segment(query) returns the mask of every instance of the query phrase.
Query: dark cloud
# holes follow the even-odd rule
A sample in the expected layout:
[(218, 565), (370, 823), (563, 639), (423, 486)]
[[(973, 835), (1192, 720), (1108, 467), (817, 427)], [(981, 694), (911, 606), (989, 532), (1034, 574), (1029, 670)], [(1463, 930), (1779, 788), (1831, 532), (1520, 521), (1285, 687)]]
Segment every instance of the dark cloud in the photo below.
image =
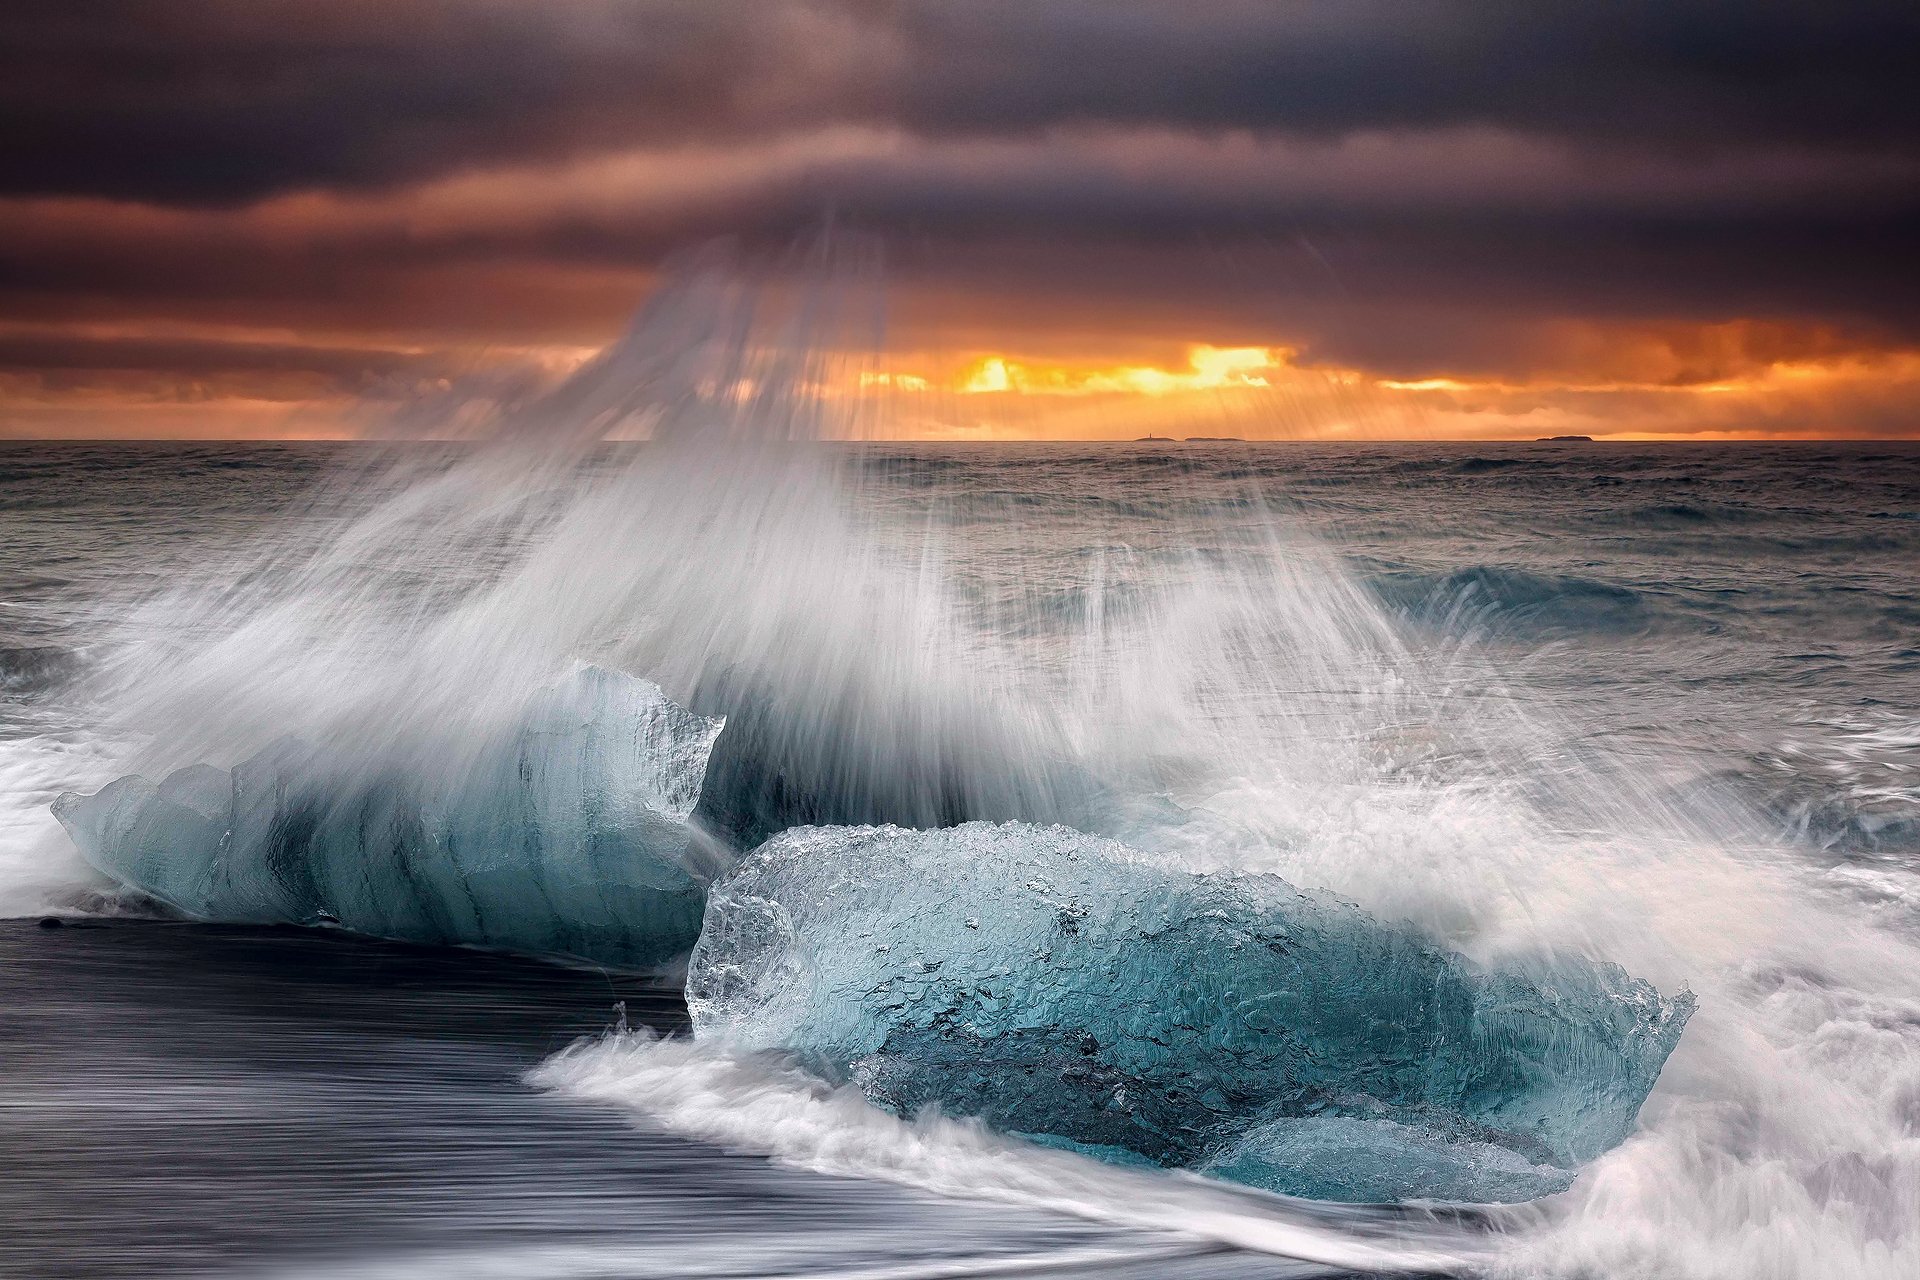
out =
[(1617, 159), (1610, 173), (1634, 177), (1625, 188), (1549, 157), (1449, 134), (1346, 153), (1228, 146), (1211, 153), (1123, 133), (1098, 146), (1089, 141), (828, 148), (818, 156), (725, 158), (702, 178), (696, 161), (670, 155), (640, 167), (512, 174), (384, 196), (235, 209), (160, 210), (118, 205), (0, 207), (0, 312), (37, 320), (122, 314), (395, 332), (415, 327), (515, 342), (603, 339), (672, 248), (720, 234), (777, 246), (835, 209), (843, 221), (882, 232), (895, 282), (904, 290), (997, 295), (1003, 319), (1035, 314), (1037, 299), (1060, 299), (1061, 324), (1085, 326), (1088, 316), (1152, 316), (1197, 333), (1267, 331), (1398, 372), (1467, 355), (1465, 315), (1501, 315), (1509, 331), (1555, 316), (1717, 322), (1737, 317), (1803, 320), (1920, 344), (1920, 316), (1909, 281), (1920, 275), (1920, 207), (1877, 166), (1762, 164), (1720, 173)]
[(838, 64), (861, 58), (860, 5), (770, 0), (333, 0), (321, 5), (298, 0), (63, 0), (57, 4), (12, 5), (0, 13), (0, 111), (8, 121), (0, 146), (0, 190), (15, 193), (76, 193), (158, 201), (223, 202), (312, 187), (366, 188), (406, 182), (461, 167), (742, 128), (790, 110), (802, 118), (844, 108), (854, 77)]
[(9, 6), (0, 17), (0, 191), (203, 202), (246, 200), (289, 189), (382, 187), (467, 167), (687, 138), (738, 138), (844, 122), (898, 126), (929, 136), (1010, 136), (1094, 124), (1335, 136), (1356, 131), (1487, 127), (1590, 144), (1702, 153), (1784, 145), (1912, 153), (1920, 130), (1920, 99), (1909, 88), (1920, 45), (1920, 9), (1907, 0), (1576, 0), (1569, 2), (1326, 0), (696, 0), (244, 0), (65, 0)]
[(1325, 0), (1204, 0), (1176, 5), (1149, 0), (975, 0), (907, 5), (902, 12), (917, 75), (909, 106), (913, 120), (934, 127), (1012, 129), (1093, 120), (1322, 132), (1470, 124), (1591, 139), (1707, 149), (1786, 139), (1848, 146), (1913, 145), (1920, 107), (1907, 89), (1920, 39), (1920, 10), (1905, 0), (1839, 0), (1828, 4), (1775, 0)]
[(343, 386), (368, 383), (410, 371), (425, 375), (431, 360), (416, 353), (287, 343), (219, 341), (209, 339), (97, 337), (50, 332), (0, 333), (0, 371), (33, 371), (84, 374), (115, 373), (168, 373), (190, 378), (239, 373), (316, 373), (339, 381)]

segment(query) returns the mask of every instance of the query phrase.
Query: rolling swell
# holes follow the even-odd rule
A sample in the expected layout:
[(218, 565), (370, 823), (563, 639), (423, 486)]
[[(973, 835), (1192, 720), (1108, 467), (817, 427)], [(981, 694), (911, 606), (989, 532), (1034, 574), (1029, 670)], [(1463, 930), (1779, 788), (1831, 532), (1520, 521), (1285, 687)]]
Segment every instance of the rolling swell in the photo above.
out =
[(1376, 575), (1368, 584), (1385, 603), (1417, 625), (1455, 630), (1477, 629), (1520, 638), (1582, 633), (1633, 634), (1647, 630), (1656, 621), (1656, 612), (1644, 594), (1626, 586), (1584, 577), (1539, 573), (1504, 566), (1477, 566), (1440, 573), (1404, 571)]

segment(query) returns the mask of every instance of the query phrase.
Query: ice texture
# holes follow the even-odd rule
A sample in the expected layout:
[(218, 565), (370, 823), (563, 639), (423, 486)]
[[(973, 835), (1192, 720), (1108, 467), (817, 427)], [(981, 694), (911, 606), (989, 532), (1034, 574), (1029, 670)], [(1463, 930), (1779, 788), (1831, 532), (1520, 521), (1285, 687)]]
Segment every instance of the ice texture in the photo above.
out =
[(696, 1033), (749, 1049), (784, 1049), (830, 1080), (855, 1082), (873, 1102), (905, 1115), (928, 1105), (1102, 1157), (1197, 1168), (1267, 1189), (1325, 1199), (1513, 1201), (1565, 1189), (1578, 1167), (1626, 1138), (1692, 1008), (1687, 993), (1670, 1000), (1613, 965), (1555, 956), (1489, 969), (1437, 946), (1410, 925), (1380, 922), (1347, 902), (1264, 875), (1209, 876), (1153, 865), (1117, 842), (1060, 827), (972, 823), (948, 829), (794, 828), (765, 843), (713, 887), (686, 989)]
[(228, 771), (201, 764), (181, 769), (156, 784), (138, 775), (121, 778), (93, 796), (63, 795), (53, 809), (85, 857), (107, 875), (196, 918), (232, 922), (335, 922), (358, 931), (398, 939), (488, 944), (627, 965), (647, 965), (687, 951), (698, 934), (704, 895), (690, 820), (721, 720), (692, 715), (648, 681), (584, 665), (529, 700), (519, 721), (472, 759), (445, 769), (392, 766), (356, 770), (309, 744), (285, 739)]

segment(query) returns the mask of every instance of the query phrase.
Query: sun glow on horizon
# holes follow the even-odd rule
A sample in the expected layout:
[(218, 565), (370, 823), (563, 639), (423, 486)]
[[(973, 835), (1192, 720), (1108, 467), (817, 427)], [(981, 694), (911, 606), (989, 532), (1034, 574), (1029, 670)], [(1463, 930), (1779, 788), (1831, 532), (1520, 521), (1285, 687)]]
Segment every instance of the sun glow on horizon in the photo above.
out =
[(981, 357), (969, 367), (954, 389), (964, 395), (1022, 394), (1068, 396), (1118, 395), (1168, 396), (1187, 392), (1270, 387), (1270, 374), (1284, 366), (1295, 353), (1286, 348), (1253, 346), (1224, 348), (1198, 342), (1187, 347), (1187, 367), (1182, 369), (1140, 364), (1101, 366), (1041, 365), (999, 355)]
[[(943, 345), (938, 341), (900, 351), (830, 353), (817, 392), (860, 402), (858, 434), (898, 439), (1132, 439), (1146, 435), (1228, 435), (1249, 438), (1496, 440), (1572, 434), (1619, 439), (1855, 438), (1912, 434), (1915, 424), (1905, 407), (1920, 400), (1920, 351), (1760, 341), (1738, 324), (1666, 336), (1600, 333), (1506, 372), (1436, 368), (1387, 371), (1325, 358), (1295, 345), (1120, 338), (1110, 346), (1091, 332), (1085, 347)], [(24, 437), (345, 438), (381, 432), (377, 422), (413, 397), (437, 399), (471, 381), (477, 388), (548, 384), (595, 358), (598, 348), (576, 343), (499, 344), (486, 348), (400, 340), (395, 334), (129, 322), (105, 326), (70, 323), (1, 326), (0, 336), (21, 343), (89, 342), (110, 348), (123, 363), (80, 381), (56, 372), (0, 369), (1, 435)], [(230, 356), (234, 364), (175, 378), (147, 361), (177, 351), (187, 358)]]

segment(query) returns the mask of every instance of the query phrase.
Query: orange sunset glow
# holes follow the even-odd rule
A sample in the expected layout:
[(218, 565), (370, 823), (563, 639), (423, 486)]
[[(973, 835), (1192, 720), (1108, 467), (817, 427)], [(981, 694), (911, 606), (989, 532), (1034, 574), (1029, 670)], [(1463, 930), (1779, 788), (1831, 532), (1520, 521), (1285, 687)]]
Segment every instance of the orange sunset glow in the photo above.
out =
[[(1560, 433), (1632, 439), (1848, 438), (1900, 430), (1920, 394), (1920, 352), (1901, 350), (1836, 351), (1821, 339), (1755, 353), (1727, 343), (1723, 327), (1681, 334), (1693, 355), (1631, 333), (1610, 349), (1588, 340), (1544, 369), (1515, 371), (1420, 369), (1406, 373), (1305, 359), (1298, 348), (1152, 341), (1157, 358), (958, 349), (879, 354), (880, 371), (861, 372), (845, 392), (879, 396), (878, 433), (900, 439), (1132, 439), (1146, 435), (1227, 435), (1251, 439), (1525, 439)], [(76, 344), (139, 354), (120, 368), (0, 371), (0, 387), (12, 433), (57, 437), (345, 439), (378, 430), (374, 403), (445, 383), (441, 370), (519, 369), (558, 378), (594, 355), (590, 341), (455, 344), (427, 335), (157, 322), (0, 326), (0, 344)], [(145, 356), (215, 349), (231, 367), (181, 373)], [(356, 366), (354, 385), (342, 386), (335, 366)]]

